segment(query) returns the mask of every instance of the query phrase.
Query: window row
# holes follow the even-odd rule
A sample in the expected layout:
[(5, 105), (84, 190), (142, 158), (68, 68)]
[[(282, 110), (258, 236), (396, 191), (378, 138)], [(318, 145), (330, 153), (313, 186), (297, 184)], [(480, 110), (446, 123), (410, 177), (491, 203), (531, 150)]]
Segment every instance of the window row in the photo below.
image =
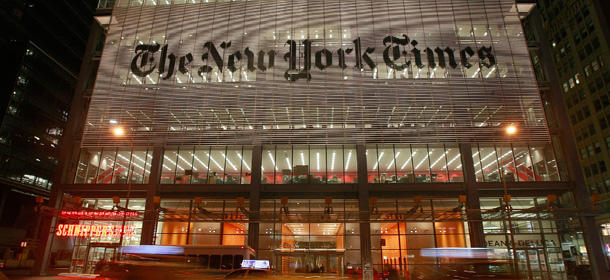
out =
[[(309, 146), (305, 145), (277, 145), (273, 146), (263, 146), (261, 158), (261, 184), (342, 184), (358, 182), (356, 147), (352, 145)], [(382, 145), (366, 145), (367, 183), (413, 183), (464, 182), (462, 165), (463, 161), (457, 144), (424, 144)], [(197, 147), (182, 147), (164, 150), (160, 165), (160, 184), (250, 184), (252, 171), (252, 146), (199, 146)], [(560, 179), (558, 174), (553, 151), (550, 145), (505, 144), (475, 146), (472, 151), (475, 173), (478, 182), (489, 182), (500, 181), (503, 173), (507, 181), (555, 181)], [(99, 149), (82, 148), (73, 183), (98, 184), (124, 184), (131, 183), (140, 184), (149, 182), (153, 158), (151, 148), (109, 148)]]
[(461, 155), (457, 145), (441, 144), (430, 144), (428, 145), (377, 145), (367, 146), (366, 156), (367, 160), (368, 182), (373, 183), (411, 183), (434, 182), (464, 182)]

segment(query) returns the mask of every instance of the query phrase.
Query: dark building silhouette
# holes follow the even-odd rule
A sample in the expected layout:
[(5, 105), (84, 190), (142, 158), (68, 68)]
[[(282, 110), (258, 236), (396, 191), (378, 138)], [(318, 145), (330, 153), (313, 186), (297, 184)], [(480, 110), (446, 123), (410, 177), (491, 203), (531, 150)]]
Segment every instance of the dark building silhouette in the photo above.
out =
[(610, 105), (610, 70), (609, 66), (610, 48), (610, 2), (601, 0), (563, 1), (540, 0), (534, 12), (524, 20), (529, 43), (532, 41), (534, 65), (546, 106), (550, 124), (557, 131), (564, 131), (570, 134), (572, 148), (566, 150), (567, 162), (578, 162), (589, 194), (596, 203), (596, 222), (601, 232), (602, 243), (608, 263), (608, 246), (610, 246)]
[[(25, 1), (0, 1), (0, 22), (3, 27), (0, 33), (0, 121), (0, 229), (4, 237), (0, 246), (0, 258), (4, 260), (6, 265), (15, 265), (11, 260), (23, 256), (32, 260), (37, 240), (39, 220), (34, 212), (35, 196), (49, 197), (53, 182), (53, 178), (58, 161), (60, 144), (70, 109), (96, 5), (96, 1), (45, 1), (27, 0)], [(31, 266), (31, 260), (21, 265)], [(28, 241), (28, 245), (20, 243)]]

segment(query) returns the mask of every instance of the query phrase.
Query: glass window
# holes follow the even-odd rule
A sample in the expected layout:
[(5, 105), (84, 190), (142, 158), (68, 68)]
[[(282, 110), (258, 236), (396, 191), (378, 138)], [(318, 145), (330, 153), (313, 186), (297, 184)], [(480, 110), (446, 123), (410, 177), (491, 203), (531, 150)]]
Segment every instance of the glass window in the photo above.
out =
[(101, 149), (92, 149), (83, 148), (80, 155), (79, 166), (76, 172), (75, 183), (110, 183), (125, 184), (129, 183), (128, 178), (132, 178), (131, 182), (134, 184), (148, 183), (152, 158), (152, 150), (135, 149), (132, 154), (130, 148), (120, 148), (116, 153), (115, 149), (107, 150), (102, 154)]
[[(404, 183), (415, 182), (415, 178), (413, 170), (414, 159), (417, 159), (417, 148), (413, 148), (408, 145), (372, 145), (367, 147), (367, 165), (369, 176), (368, 181), (374, 183)], [(422, 163), (419, 168), (425, 173), (429, 174), (428, 164), (426, 156), (422, 155), (419, 159), (426, 160), (425, 165)], [(420, 154), (428, 154), (425, 152), (419, 151)], [(444, 154), (441, 151), (439, 155)], [(444, 164), (439, 166), (444, 166)]]
[(393, 145), (377, 145), (377, 159), (373, 165), (372, 172), (377, 172), (377, 177), (373, 177), (373, 182), (378, 183), (394, 183), (397, 181), (396, 174), (396, 157)]
[(434, 151), (434, 149), (429, 150), (426, 145), (412, 145), (412, 148), (415, 153), (413, 159), (415, 178), (415, 182), (431, 182), (430, 165), (430, 156)]
[(324, 146), (310, 146), (300, 145), (290, 146), (286, 145), (284, 146), (268, 146), (263, 148), (262, 162), (263, 176), (261, 182), (271, 184), (339, 184), (356, 182), (357, 173), (356, 154), (355, 147), (342, 145)]
[(297, 184), (308, 184), (312, 182), (312, 177), (310, 171), (310, 161), (309, 150), (308, 146), (303, 146), (297, 145), (292, 147), (292, 157), (291, 161), (294, 169), (292, 173), (294, 177), (292, 183)]
[(275, 161), (277, 167), (281, 173), (281, 184), (290, 184), (294, 182), (293, 177), (293, 169), (292, 164), (293, 152), (291, 146), (276, 146)]
[(224, 147), (212, 147), (211, 152), (207, 153), (206, 154), (210, 161), (208, 177), (208, 184), (220, 184), (224, 183), (226, 176), (225, 172), (226, 162), (224, 155), (225, 149)]
[(197, 261), (197, 268), (202, 269), (206, 269), (208, 268), (210, 256), (208, 255), (199, 255)]
[(164, 152), (160, 182), (162, 184), (171, 184), (175, 183), (175, 180), (177, 169), (183, 172), (184, 168), (180, 167), (176, 162), (177, 156), (177, 149), (169, 149)]
[(504, 147), (496, 145), (495, 151), (493, 147), (480, 146), (478, 149), (473, 147), (473, 160), (477, 182), (488, 182), (501, 181), (502, 179), (500, 175), (503, 169), (506, 181), (559, 181), (560, 179), (553, 151), (552, 146), (548, 144), (528, 146), (524, 144), (506, 144), (505, 142)]
[(447, 182), (449, 177), (447, 171), (446, 167), (448, 162), (447, 155), (452, 149), (446, 149), (444, 145), (430, 145), (430, 151), (432, 151), (430, 155), (430, 170), (431, 182)]
[(264, 184), (274, 184), (276, 180), (275, 175), (277, 171), (275, 156), (275, 146), (271, 149), (264, 149), (261, 156), (262, 164), (261, 168), (262, 172), (261, 183)]
[(194, 154), (193, 155), (194, 147), (179, 147), (176, 162), (182, 168), (176, 169), (176, 177), (175, 184), (188, 184), (192, 183), (192, 178), (194, 173), (200, 171), (195, 167), (193, 166)]
[(395, 145), (396, 157), (395, 163), (397, 171), (398, 183), (415, 183), (415, 176), (413, 172), (413, 157), (416, 153), (411, 149), (410, 145)]
[(379, 152), (377, 145), (372, 146), (367, 146), (366, 152), (367, 162), (367, 175), (369, 183), (378, 183), (381, 175), (378, 168), (379, 161), (383, 158), (384, 154), (383, 152)]
[(496, 152), (499, 156), (498, 160), (502, 172), (504, 172), (502, 179), (507, 181), (512, 182), (516, 180), (516, 173), (511, 170), (510, 166), (514, 166), (514, 152), (512, 148), (512, 144), (506, 143), (503, 145), (497, 146), (498, 151)]
[(209, 166), (211, 162), (210, 158), (206, 155), (210, 152), (210, 147), (196, 147), (193, 157), (193, 172), (192, 179), (193, 183), (205, 184), (208, 183)]
[(531, 152), (531, 156), (533, 163), (533, 169), (534, 167), (536, 181), (559, 181), (560, 179), (555, 158), (551, 143), (543, 146), (533, 145), (530, 147)]
[[(219, 255), (211, 255), (210, 260), (210, 266), (209, 264), (210, 269), (220, 269), (221, 267), (221, 256)], [(244, 272), (245, 274), (245, 271)]]
[(343, 166), (345, 174), (345, 183), (357, 183), (357, 173), (356, 148), (352, 146), (344, 146), (343, 156), (344, 160), (344, 166)]
[(345, 183), (344, 173), (343, 166), (343, 146), (329, 146), (328, 149), (327, 163), (328, 173), (328, 183), (337, 184)]
[[(251, 176), (252, 152), (252, 148), (243, 146), (239, 147), (235, 147), (228, 150), (228, 154), (231, 163), (238, 167), (239, 171), (239, 175), (233, 175), (238, 179), (233, 183), (242, 184), (251, 184)], [(236, 168), (232, 168), (234, 169), (227, 173), (232, 174), (235, 169)]]
[(595, 142), (594, 145), (595, 154), (596, 153), (601, 153), (602, 151), (601, 146), (599, 142)]
[(479, 164), (481, 169), (479, 170), (483, 177), (485, 182), (496, 182), (501, 181), (501, 174), (499, 168), (499, 164), (501, 161), (500, 154), (506, 153), (510, 151), (510, 144), (505, 144), (504, 147), (498, 147), (497, 152), (495, 147), (480, 147), (481, 154), (480, 152), (481, 159)]
[[(115, 173), (115, 165), (117, 156), (116, 149), (104, 149), (102, 153), (101, 158), (100, 167), (96, 178), (94, 183), (103, 184), (113, 183), (117, 176)], [(119, 167), (116, 171), (121, 172), (124, 168)]]
[(244, 146), (217, 146), (215, 147), (203, 146), (197, 147), (180, 147), (177, 149), (169, 149), (165, 151), (163, 161), (161, 179), (161, 184), (250, 184), (251, 170), (252, 151), (250, 147)]
[(454, 147), (448, 146), (446, 147), (450, 147), (450, 151), (447, 154), (447, 158), (448, 162), (444, 168), (447, 169), (448, 174), (449, 182), (464, 182), (464, 178), (462, 168), (462, 159), (459, 148), (456, 144)]
[(95, 183), (98, 169), (100, 163), (101, 157), (101, 149), (92, 149), (82, 148), (80, 154), (80, 156), (75, 178), (74, 183)]
[(532, 162), (529, 150), (527, 146), (516, 146), (513, 148), (514, 156), (514, 164), (510, 164), (507, 169), (516, 174), (519, 181), (535, 181), (535, 177), (534, 173), (531, 168), (532, 166)]
[(221, 261), (221, 268), (224, 269), (233, 269), (233, 255), (223, 255)]
[(313, 176), (313, 184), (326, 184), (327, 182), (326, 162), (327, 162), (326, 148), (323, 146), (310, 146), (310, 151), (309, 151), (311, 166), (310, 170)]

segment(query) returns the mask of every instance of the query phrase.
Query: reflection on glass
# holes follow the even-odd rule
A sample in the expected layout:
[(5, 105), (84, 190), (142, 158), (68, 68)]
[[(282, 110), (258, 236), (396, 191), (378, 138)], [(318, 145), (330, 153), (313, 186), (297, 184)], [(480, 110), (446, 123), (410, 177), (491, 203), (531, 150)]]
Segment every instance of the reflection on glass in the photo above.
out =
[(556, 181), (560, 180), (552, 146), (548, 144), (542, 145), (517, 144), (513, 143), (502, 143), (498, 145), (483, 145), (473, 148), (473, 159), (477, 181), (482, 182), (500, 182), (505, 177), (507, 182), (521, 181), (525, 182), (532, 181)]
[(101, 149), (91, 149), (83, 148), (81, 150), (79, 162), (75, 178), (74, 183), (95, 183), (95, 180), (101, 158)]
[(249, 184), (251, 179), (251, 171), (252, 151), (250, 147), (240, 146), (199, 146), (197, 147), (181, 147), (177, 150), (169, 149), (164, 152), (161, 179), (161, 184)]
[(444, 182), (463, 182), (461, 158), (457, 145), (368, 145), (366, 152), (367, 156), (368, 182), (373, 183), (421, 183)]
[(131, 183), (136, 184), (148, 183), (150, 172), (152, 156), (148, 150), (137, 148), (133, 150), (129, 148), (88, 149), (83, 147), (80, 154), (78, 169), (76, 170), (74, 183), (99, 184), (107, 184), (111, 183), (120, 184), (126, 184), (130, 182), (129, 178), (131, 178)]
[(292, 146), (280, 145), (278, 146), (267, 146), (263, 148), (262, 155), (262, 175), (261, 182), (264, 184), (332, 184), (355, 183), (357, 175), (356, 152), (355, 147), (346, 145), (320, 146), (310, 146), (298, 145)]

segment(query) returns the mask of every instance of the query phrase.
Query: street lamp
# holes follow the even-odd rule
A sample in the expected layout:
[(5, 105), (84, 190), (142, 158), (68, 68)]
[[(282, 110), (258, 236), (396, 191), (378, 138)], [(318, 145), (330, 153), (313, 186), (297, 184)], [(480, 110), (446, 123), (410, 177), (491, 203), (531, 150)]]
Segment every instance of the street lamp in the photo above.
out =
[[(517, 130), (516, 126), (511, 125), (506, 128), (504, 136), (502, 138), (500, 153), (500, 165), (501, 169), (504, 193), (503, 199), (505, 210), (507, 214), (508, 228), (510, 236), (510, 244), (513, 254), (513, 260), (516, 276), (518, 276), (519, 272), (517, 254), (515, 246), (515, 242), (511, 216), (510, 212), (511, 208), (509, 203), (511, 199), (510, 195), (508, 195), (508, 190), (505, 170), (504, 169), (504, 164), (502, 161), (504, 154), (503, 150), (505, 142), (507, 136), (511, 136), (515, 134)], [(512, 153), (512, 147), (511, 149), (511, 155)]]
[[(130, 198), (131, 188), (132, 188), (133, 166), (132, 164), (134, 151), (132, 139), (128, 138), (130, 146), (130, 151), (127, 175), (128, 185), (125, 206), (123, 213), (123, 218), (122, 223), (119, 240), (119, 247), (122, 247), (125, 233), (126, 221)], [(122, 137), (125, 135), (125, 131), (121, 126), (117, 126), (112, 129), (112, 131), (116, 137)]]

